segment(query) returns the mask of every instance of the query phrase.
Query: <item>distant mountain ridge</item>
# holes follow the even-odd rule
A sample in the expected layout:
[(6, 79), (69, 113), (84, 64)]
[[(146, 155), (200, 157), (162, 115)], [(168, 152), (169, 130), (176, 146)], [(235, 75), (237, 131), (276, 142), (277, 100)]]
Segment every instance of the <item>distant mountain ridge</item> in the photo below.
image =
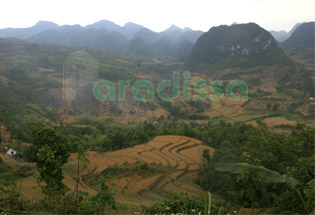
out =
[(140, 25), (130, 22), (121, 27), (120, 25), (115, 24), (115, 23), (108, 20), (101, 20), (101, 21), (88, 25), (83, 28), (88, 29), (105, 29), (108, 31), (114, 31), (120, 33), (126, 37), (127, 39), (131, 39), (135, 34), (143, 29), (147, 29), (146, 28)]
[(55, 23), (47, 21), (39, 21), (33, 26), (29, 28), (10, 28), (0, 29), (0, 37), (15, 37), (21, 39), (27, 39), (34, 35), (35, 35), (42, 32), (46, 30), (58, 28), (60, 26)]
[[(164, 56), (177, 57), (187, 59), (191, 52), (197, 40), (204, 32), (200, 31), (195, 31), (187, 27), (183, 28), (173, 25), (161, 32), (155, 32), (143, 26), (130, 22), (122, 26), (108, 20), (102, 20), (86, 26), (74, 25), (66, 25), (60, 26), (52, 22), (46, 21), (40, 21), (33, 26), (28, 28), (12, 28), (0, 29), (0, 37), (8, 38), (13, 37), (36, 43), (47, 43), (57, 45), (115, 51), (130, 52), (134, 54), (149, 57), (160, 57)], [(290, 43), (298, 44), (289, 38), (299, 27), (306, 23), (298, 23), (289, 32), (281, 31), (270, 31), (273, 37), (280, 43), (282, 48), (291, 56), (300, 51), (291, 47)], [(300, 58), (307, 59), (312, 59), (312, 47), (309, 47), (308, 53), (306, 57), (300, 56)], [(240, 26), (236, 23), (233, 23), (232, 26)]]
[[(29, 28), (13, 29), (0, 29), (0, 37), (14, 37), (36, 43), (46, 43), (65, 46), (93, 48), (96, 49), (118, 51), (127, 51), (138, 55), (147, 56), (145, 53), (151, 53), (149, 56), (154, 57), (166, 56), (179, 57), (183, 57), (188, 56), (194, 43), (203, 32), (201, 31), (194, 31), (189, 28), (180, 28), (174, 25), (162, 32), (156, 32), (137, 24), (131, 22), (127, 23), (123, 26), (118, 25), (108, 20), (102, 20), (100, 21), (83, 27), (79, 25), (67, 25), (59, 26), (56, 24), (51, 22), (43, 21), (38, 22), (35, 26)], [(144, 51), (144, 46), (147, 51)], [(136, 38), (142, 38), (140, 40)]]
[(304, 24), (302, 23), (297, 23), (289, 32), (283, 31), (285, 30), (280, 31), (276, 31), (272, 30), (270, 32), (275, 39), (279, 42), (283, 42), (288, 39), (299, 25)]
[(270, 32), (275, 39), (279, 42), (282, 42), (289, 38), (290, 34), (287, 32), (283, 30), (279, 31), (275, 31), (274, 30), (270, 31)]
[(98, 29), (92, 28), (86, 29), (78, 25), (73, 26), (61, 26), (60, 28), (47, 30), (40, 33), (31, 37), (27, 41), (38, 43), (48, 43), (57, 45), (77, 47), (82, 47), (98, 49), (116, 51), (123, 51), (128, 44), (128, 40), (121, 34), (115, 31), (110, 32), (105, 29)]

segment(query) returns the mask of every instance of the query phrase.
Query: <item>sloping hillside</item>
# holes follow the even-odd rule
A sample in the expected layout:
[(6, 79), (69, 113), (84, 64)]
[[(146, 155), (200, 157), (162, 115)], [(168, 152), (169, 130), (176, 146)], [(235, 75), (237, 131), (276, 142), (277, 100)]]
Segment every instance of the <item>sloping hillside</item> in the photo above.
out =
[[(168, 135), (166, 136), (158, 136), (148, 143), (117, 151), (101, 154), (90, 154), (89, 158), (90, 162), (89, 167), (93, 172), (96, 177), (102, 176), (108, 179), (113, 178), (116, 185), (116, 197), (121, 201), (150, 204), (176, 195), (182, 192), (187, 192), (189, 196), (197, 197), (205, 192), (193, 183), (195, 179), (195, 172), (199, 170), (199, 166), (203, 161), (203, 156), (204, 150), (209, 150), (209, 154), (213, 155), (214, 149), (201, 143), (200, 141), (192, 138), (181, 136), (174, 136)], [(96, 185), (94, 179), (87, 176), (83, 181), (88, 185), (92, 187)]]
[(242, 24), (227, 26), (226, 25), (211, 28), (208, 32), (204, 33), (197, 41), (190, 56), (186, 64), (188, 68), (201, 69), (199, 70), (208, 69), (221, 69), (235, 67), (239, 67), (246, 68), (256, 66), (281, 65), (290, 63), (290, 59), (286, 56), (270, 33), (254, 23), (249, 23), (247, 24)]
[[(80, 180), (79, 189), (92, 195), (96, 194), (98, 189), (96, 185), (99, 183), (99, 178), (104, 177), (106, 181), (114, 180), (115, 197), (118, 201), (142, 204), (152, 204), (186, 191), (189, 197), (197, 197), (204, 194), (205, 191), (197, 186), (194, 182), (196, 178), (196, 173), (199, 169), (199, 165), (203, 162), (203, 156), (204, 150), (209, 150), (209, 156), (213, 155), (214, 149), (195, 139), (187, 137), (166, 135), (167, 136), (158, 136), (146, 144), (139, 145), (134, 147), (116, 151), (104, 153), (88, 152), (87, 157), (90, 161), (88, 168), (93, 174), (88, 174), (87, 168), (83, 173), (83, 180)], [(40, 190), (36, 184), (37, 171), (32, 175), (19, 181), (21, 192), (26, 199), (39, 198)], [(77, 163), (76, 154), (72, 154), (68, 162), (64, 168), (65, 177), (64, 182), (71, 190), (75, 189), (76, 180), (76, 167)]]
[(315, 42), (314, 44), (315, 38), (315, 22), (307, 22), (309, 23), (304, 23), (300, 25), (295, 29), (290, 37), (280, 45), (284, 48), (284, 49), (288, 55), (299, 61), (303, 63), (310, 64), (311, 64), (310, 68), (314, 70), (314, 50)]
[[(280, 92), (296, 96), (298, 91), (304, 96), (313, 97), (314, 91), (314, 82), (312, 81), (313, 73), (302, 65), (296, 63), (280, 48), (278, 44), (269, 32), (254, 23), (243, 24), (227, 26), (220, 26), (211, 28), (208, 32), (204, 33), (197, 41), (189, 58), (185, 63), (187, 69), (209, 76), (215, 80), (232, 80), (239, 79), (245, 82), (250, 88), (269, 88), (268, 91), (275, 89)], [(300, 25), (297, 30), (304, 26)], [(306, 44), (312, 44), (306, 41), (305, 41)]]

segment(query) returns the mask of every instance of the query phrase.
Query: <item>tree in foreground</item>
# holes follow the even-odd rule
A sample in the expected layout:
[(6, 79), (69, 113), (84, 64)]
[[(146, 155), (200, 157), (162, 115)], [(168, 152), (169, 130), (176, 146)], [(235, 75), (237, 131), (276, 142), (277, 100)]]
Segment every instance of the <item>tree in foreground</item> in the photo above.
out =
[(68, 149), (68, 145), (65, 138), (61, 135), (57, 133), (53, 128), (43, 128), (36, 133), (33, 137), (33, 146), (29, 147), (26, 153), (28, 158), (30, 162), (35, 162), (38, 170), (40, 174), (39, 182), (44, 182), (44, 185), (41, 186), (43, 192), (50, 201), (51, 201), (57, 198), (61, 195), (64, 195), (66, 191), (66, 186), (62, 182), (64, 177), (63, 175), (62, 168), (67, 161), (69, 156)]
[(314, 210), (315, 204), (315, 179), (313, 179), (304, 184), (299, 181), (293, 177), (288, 176), (285, 174), (281, 175), (278, 171), (273, 171), (262, 166), (245, 163), (215, 163), (215, 170), (222, 172), (229, 172), (234, 174), (238, 174), (238, 181), (244, 180), (247, 183), (249, 188), (248, 192), (251, 197), (252, 204), (253, 214), (255, 214), (254, 207), (255, 206), (256, 192), (259, 188), (257, 184), (262, 186), (263, 183), (279, 184), (283, 183), (297, 194), (299, 200), (302, 206), (300, 212), (303, 214), (310, 214)]

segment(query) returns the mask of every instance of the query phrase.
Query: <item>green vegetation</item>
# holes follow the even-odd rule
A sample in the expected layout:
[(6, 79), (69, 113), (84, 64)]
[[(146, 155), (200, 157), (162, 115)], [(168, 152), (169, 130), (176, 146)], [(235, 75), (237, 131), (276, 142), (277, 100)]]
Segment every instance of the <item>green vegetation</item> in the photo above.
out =
[(195, 214), (193, 215), (200, 214), (212, 214), (216, 215), (225, 214), (231, 209), (229, 203), (228, 205), (225, 201), (217, 200), (212, 201), (210, 193), (208, 198), (204, 197), (196, 198), (192, 199), (188, 198), (186, 193), (181, 193), (172, 200), (167, 199), (161, 203), (157, 203), (152, 206), (145, 209), (145, 214), (175, 214), (179, 213), (184, 214)]
[[(7, 214), (34, 213), (40, 213), (47, 212), (61, 214), (80, 214), (104, 212), (107, 207), (117, 210), (116, 203), (110, 190), (105, 182), (98, 183), (100, 188), (96, 196), (88, 196), (86, 193), (76, 190), (76, 199), (72, 198), (74, 193), (68, 193), (69, 189), (62, 183), (63, 175), (62, 167), (66, 163), (69, 156), (67, 149), (67, 143), (64, 137), (51, 128), (43, 128), (32, 136), (33, 145), (26, 150), (26, 154), (30, 162), (35, 162), (39, 173), (38, 185), (46, 197), (38, 202), (36, 201), (23, 200), (16, 183), (18, 179), (27, 177), (33, 174), (34, 166), (30, 164), (26, 164), (22, 165), (17, 162), (13, 167), (6, 165), (0, 158), (0, 171), (1, 175), (0, 182), (0, 213)], [(79, 158), (79, 162), (88, 162), (82, 151), (82, 147), (78, 146)], [(78, 176), (80, 172), (80, 168), (78, 165)]]
[(105, 211), (106, 206), (108, 206), (112, 208), (112, 209), (117, 211), (115, 199), (113, 198), (113, 194), (110, 190), (108, 186), (104, 183), (104, 182), (100, 184), (101, 190), (100, 188), (100, 192), (92, 199), (97, 203), (97, 207), (101, 209), (100, 211), (104, 213)]
[(17, 182), (17, 180), (22, 179), (29, 176), (33, 174), (34, 166), (29, 164), (20, 164), (16, 163), (14, 166), (8, 165), (0, 158), (0, 176), (1, 174), (0, 181), (0, 213), (9, 214), (20, 214), (21, 212), (25, 212), (27, 207), (23, 203), (23, 199), (22, 201), (21, 196)]
[(211, 71), (228, 68), (239, 67), (243, 69), (250, 68), (260, 65), (288, 65), (292, 64), (291, 59), (284, 55), (284, 53), (278, 46), (271, 34), (254, 23), (247, 23), (249, 24), (244, 24), (228, 26), (220, 26), (211, 28), (210, 30), (201, 36), (194, 46), (192, 53), (186, 64), (187, 67), (191, 69), (196, 69), (200, 71), (207, 69)]
[(164, 167), (157, 165), (152, 164), (150, 165), (142, 161), (138, 161), (137, 163), (133, 164), (114, 165), (107, 168), (100, 173), (95, 175), (93, 170), (90, 174), (88, 174), (83, 176), (83, 181), (88, 185), (91, 187), (97, 187), (99, 183), (99, 178), (102, 178), (107, 181), (111, 181), (113, 179), (118, 179), (124, 177), (131, 177), (136, 175), (145, 178), (147, 178), (155, 174), (160, 174), (165, 173), (171, 170), (175, 169), (171, 167)]
[[(275, 133), (263, 128), (258, 128), (248, 125), (222, 125), (209, 130), (211, 140), (208, 144), (216, 148), (216, 150), (211, 160), (205, 164), (199, 174), (198, 183), (207, 190), (218, 194), (228, 201), (240, 207), (269, 208), (273, 208), (275, 213), (289, 214), (296, 213), (310, 213), (310, 208), (306, 210), (301, 201), (299, 196), (294, 189), (289, 189), (284, 183), (275, 185), (269, 184), (266, 176), (259, 176), (256, 172), (258, 165), (294, 178), (301, 184), (296, 186), (302, 196), (306, 195), (303, 190), (303, 186), (311, 181), (314, 177), (314, 129), (308, 128), (302, 125), (298, 125), (289, 135)], [(242, 173), (239, 175), (235, 175), (216, 171), (215, 166), (219, 163), (231, 163), (250, 163), (253, 168), (238, 172), (233, 168), (234, 173)], [(308, 201), (314, 201), (314, 199), (309, 199)]]
[(314, 65), (314, 40), (315, 42), (314, 35), (315, 23), (313, 22), (309, 22), (307, 23), (303, 23), (295, 29), (290, 38), (283, 42), (281, 45), (289, 56), (293, 56), (295, 58), (300, 60), (307, 61), (309, 64)]
[[(82, 120), (80, 126), (73, 125), (67, 129), (55, 128), (58, 132), (62, 131), (68, 138), (62, 138), (51, 129), (45, 129), (38, 132), (33, 138), (34, 145), (28, 149), (36, 148), (38, 158), (52, 155), (49, 151), (50, 147), (56, 146), (55, 151), (65, 141), (72, 143), (72, 150), (77, 152), (80, 140), (84, 140), (86, 134), (95, 135), (96, 140), (101, 131), (112, 133), (110, 139), (115, 142), (115, 137), (124, 136), (127, 140), (121, 139), (119, 147), (129, 147), (131, 142), (139, 144), (155, 136), (165, 134), (182, 135), (200, 139), (206, 144), (215, 148), (214, 154), (209, 160), (209, 152), (203, 152), (204, 163), (201, 168), (196, 182), (206, 190), (221, 196), (225, 200), (214, 203), (217, 213), (222, 205), (222, 211), (238, 210), (247, 207), (272, 209), (273, 213), (291, 214), (296, 213), (308, 213), (312, 211), (313, 205), (311, 182), (314, 178), (314, 129), (301, 125), (294, 128), (290, 134), (282, 134), (273, 132), (267, 128), (241, 124), (211, 123), (202, 126), (194, 123), (188, 124), (176, 122), (170, 123), (165, 122), (155, 125), (148, 123), (135, 126), (125, 125), (124, 129), (118, 129), (116, 124), (112, 122), (111, 127), (102, 127), (103, 121)], [(103, 211), (109, 208), (115, 209), (115, 205), (111, 196), (111, 186), (107, 183), (112, 178), (135, 173), (144, 176), (148, 176), (157, 171), (162, 173), (165, 169), (161, 166), (153, 166), (142, 163), (137, 163), (132, 165), (112, 166), (98, 175), (88, 174), (82, 177), (85, 182), (100, 192), (97, 198), (78, 191), (74, 200), (71, 195), (66, 194), (63, 201), (68, 203), (55, 211), (77, 211), (79, 207), (81, 212), (86, 211)], [(186, 201), (188, 206), (184, 206), (179, 209), (175, 208), (171, 210), (180, 212), (196, 208), (203, 208), (204, 200), (197, 200), (187, 199), (184, 194), (175, 198), (178, 198), (173, 202), (168, 200), (161, 204), (157, 204), (147, 209), (150, 214), (168, 207), (173, 208), (173, 204), (183, 204), (174, 202)], [(248, 163), (250, 169), (234, 168), (232, 173), (217, 171), (215, 166), (219, 163)], [(288, 178), (299, 182), (291, 188), (284, 183), (284, 179), (277, 179), (269, 173), (265, 176), (256, 172), (262, 168)], [(26, 205), (27, 210), (44, 211), (50, 207), (32, 209), (32, 205)], [(276, 180), (273, 185), (268, 182), (269, 176)], [(51, 164), (62, 163), (62, 160), (51, 160)], [(39, 170), (41, 178), (45, 174), (49, 172)], [(8, 167), (4, 166), (1, 170), (11, 172)], [(85, 150), (95, 145), (89, 145), (87, 140)], [(49, 153), (39, 153), (43, 150), (48, 150)], [(25, 169), (29, 172), (29, 167), (19, 167)], [(100, 176), (107, 180), (99, 181)], [(59, 183), (47, 183), (54, 186)], [(102, 147), (94, 148), (102, 151)], [(49, 159), (44, 159), (47, 165)], [(24, 177), (22, 174), (14, 177)], [(146, 138), (133, 139), (143, 137), (144, 133)], [(77, 171), (82, 172), (80, 166)], [(76, 136), (78, 141), (73, 141)], [(61, 165), (53, 165), (59, 168)], [(15, 169), (15, 173), (21, 172)], [(61, 157), (67, 158), (66, 154)], [(55, 177), (56, 180), (61, 177)], [(14, 192), (6, 190), (5, 192)], [(106, 150), (114, 150), (110, 148)]]
[(191, 101), (189, 103), (193, 108), (194, 109), (189, 109), (183, 110), (178, 106), (174, 106), (169, 102), (163, 101), (159, 103), (162, 107), (166, 109), (175, 120), (179, 119), (192, 120), (207, 120), (210, 118), (207, 116), (202, 114), (202, 113), (204, 109), (203, 108), (207, 105), (201, 102)]
[(315, 189), (315, 178), (303, 185), (297, 179), (288, 176), (284, 174), (282, 175), (275, 171), (270, 170), (262, 166), (255, 165), (246, 163), (216, 163), (215, 166), (215, 170), (223, 172), (230, 172), (234, 174), (239, 174), (236, 180), (245, 182), (249, 187), (248, 191), (248, 195), (250, 199), (252, 205), (253, 213), (254, 213), (255, 204), (257, 199), (256, 192), (259, 188), (263, 183), (267, 184), (271, 184), (284, 183), (291, 189), (295, 191), (297, 195), (300, 199), (303, 207), (303, 214), (309, 214), (315, 205), (314, 199)]
[(40, 174), (39, 182), (44, 182), (45, 185), (41, 186), (42, 191), (45, 195), (48, 203), (48, 207), (51, 210), (56, 207), (56, 205), (60, 204), (60, 197), (66, 193), (66, 186), (62, 182), (63, 178), (64, 178), (62, 170), (63, 165), (68, 162), (67, 161), (69, 154), (67, 151), (67, 143), (65, 138), (55, 133), (55, 131), (51, 128), (44, 128), (46, 129), (39, 130), (33, 138), (33, 145), (27, 149), (26, 154), (29, 161), (36, 163), (37, 169)]
[[(219, 26), (201, 36), (193, 50), (191, 58), (184, 65), (183, 60), (169, 57), (151, 58), (159, 48), (161, 53), (168, 47), (152, 47), (143, 40), (133, 40), (129, 50), (146, 57), (117, 52), (83, 49), (98, 61), (98, 77), (89, 84), (76, 89), (76, 100), (64, 102), (62, 98), (63, 64), (68, 55), (80, 49), (42, 44), (33, 44), (14, 39), (0, 39), (0, 123), (5, 126), (5, 146), (11, 147), (23, 153), (29, 163), (0, 159), (0, 214), (44, 213), (63, 214), (94, 214), (117, 213), (129, 207), (126, 203), (117, 202), (111, 181), (121, 177), (138, 175), (146, 179), (155, 174), (163, 174), (173, 168), (141, 162), (112, 166), (98, 173), (87, 168), (89, 162), (87, 151), (108, 152), (143, 144), (160, 135), (180, 135), (195, 138), (216, 149), (210, 157), (210, 150), (199, 151), (204, 161), (199, 170), (196, 184), (214, 195), (190, 199), (185, 192), (152, 206), (139, 206), (143, 213), (150, 214), (225, 214), (245, 208), (272, 214), (314, 214), (315, 140), (315, 130), (302, 124), (294, 126), (296, 122), (314, 126), (314, 92), (313, 70), (291, 60), (279, 47), (270, 34), (254, 23), (243, 25)], [(120, 80), (128, 80), (132, 83), (139, 79), (148, 79), (155, 87), (162, 80), (171, 79), (173, 71), (184, 71), (185, 67), (193, 70), (195, 78), (223, 80), (223, 89), (230, 80), (239, 79), (246, 81), (249, 88), (249, 100), (240, 104), (232, 104), (224, 99), (219, 101), (181, 101), (167, 102), (159, 100), (155, 102), (146, 101), (100, 102), (95, 99), (91, 89), (94, 81), (104, 78), (116, 84)], [(34, 179), (44, 195), (33, 201), (23, 199), (20, 187), (28, 180)], [(294, 56), (307, 59), (315, 53), (309, 53), (304, 57), (297, 53), (308, 47), (303, 44), (302, 48), (292, 47), (286, 51)], [(63, 179), (66, 174), (76, 183), (70, 190)], [(71, 153), (77, 153), (79, 159), (67, 161)], [(298, 46), (299, 39), (291, 42), (293, 46)], [(158, 189), (150, 187), (151, 191), (158, 193)], [(156, 46), (164, 45), (162, 39)], [(257, 127), (243, 123), (254, 123)], [(277, 129), (287, 133), (276, 133)], [(273, 122), (283, 119), (284, 123)], [(267, 76), (268, 86), (264, 86)], [(131, 93), (127, 91), (126, 98)]]

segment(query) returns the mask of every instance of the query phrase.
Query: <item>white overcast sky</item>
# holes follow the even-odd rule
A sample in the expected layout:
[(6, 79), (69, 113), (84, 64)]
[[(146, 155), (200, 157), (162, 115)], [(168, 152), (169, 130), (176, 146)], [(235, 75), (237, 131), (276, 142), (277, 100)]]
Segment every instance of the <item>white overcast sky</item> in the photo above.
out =
[(154, 1), (150, 0), (51, 0), (1, 0), (0, 17), (0, 28), (13, 27), (28, 27), (33, 26), (38, 20), (45, 20), (54, 22), (60, 25), (69, 24), (69, 25), (78, 24), (83, 26), (105, 19), (115, 22), (116, 24), (123, 25), (130, 21), (144, 26), (156, 31), (161, 31), (166, 29), (172, 24), (182, 27), (190, 27), (195, 30), (200, 30), (207, 31), (213, 26), (224, 24), (230, 25), (234, 22), (241, 23), (255, 22), (261, 26), (268, 30), (284, 30), (289, 31), (296, 23), (315, 20), (315, 0), (158, 0)]

